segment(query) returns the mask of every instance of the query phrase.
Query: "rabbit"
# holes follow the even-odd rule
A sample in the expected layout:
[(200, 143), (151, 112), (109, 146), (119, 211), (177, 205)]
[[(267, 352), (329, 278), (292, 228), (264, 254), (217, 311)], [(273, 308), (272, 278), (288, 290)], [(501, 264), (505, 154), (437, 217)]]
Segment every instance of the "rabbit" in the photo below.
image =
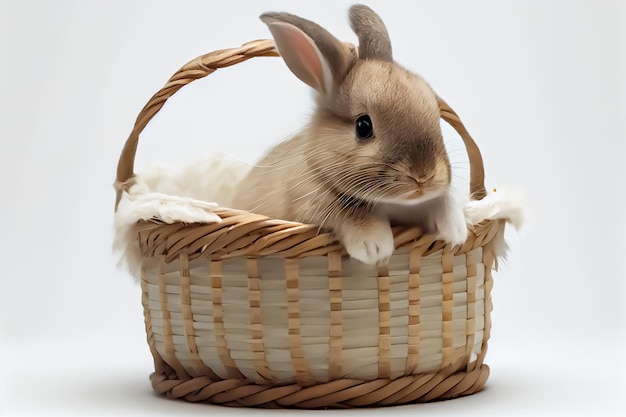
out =
[(395, 249), (391, 225), (420, 226), (424, 232), (437, 234), (440, 239), (456, 245), (466, 241), (467, 225), (462, 209), (450, 193), (451, 167), (442, 137), (437, 96), (425, 81), (394, 62), (389, 35), (381, 18), (368, 6), (356, 5), (349, 8), (349, 21), (359, 40), (358, 50), (354, 45), (341, 42), (314, 22), (286, 13), (264, 13), (260, 18), (269, 27), (280, 55), (294, 74), (317, 92), (317, 106), (308, 125), (298, 134), (274, 147), (253, 167), (241, 183), (233, 207), (281, 219), (319, 225), (321, 229), (334, 232), (350, 256), (366, 264), (385, 264)]

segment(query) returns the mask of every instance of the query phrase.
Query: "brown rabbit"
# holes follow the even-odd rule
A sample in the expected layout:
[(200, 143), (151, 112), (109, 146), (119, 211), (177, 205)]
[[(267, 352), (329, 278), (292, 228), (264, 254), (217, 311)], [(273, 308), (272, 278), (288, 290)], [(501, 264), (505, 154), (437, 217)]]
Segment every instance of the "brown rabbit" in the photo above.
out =
[(437, 233), (441, 239), (456, 244), (464, 242), (468, 234), (463, 211), (450, 194), (451, 169), (440, 129), (440, 114), (435, 94), (424, 80), (393, 62), (391, 44), (386, 28), (378, 15), (367, 6), (355, 5), (349, 11), (350, 23), (359, 40), (358, 52), (352, 45), (340, 42), (323, 28), (308, 20), (287, 13), (266, 13), (260, 17), (269, 27), (281, 56), (295, 75), (318, 92), (316, 110), (308, 126), (300, 133), (270, 150), (242, 181), (234, 202), (235, 207), (277, 218), (315, 224), (335, 232), (352, 257), (369, 264), (384, 263), (395, 249), (390, 224), (415, 225), (430, 233)]

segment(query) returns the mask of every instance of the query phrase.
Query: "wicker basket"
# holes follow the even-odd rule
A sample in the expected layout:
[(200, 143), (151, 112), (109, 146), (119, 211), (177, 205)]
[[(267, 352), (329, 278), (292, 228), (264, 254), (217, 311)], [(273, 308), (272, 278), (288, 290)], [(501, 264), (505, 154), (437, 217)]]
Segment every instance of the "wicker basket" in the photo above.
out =
[[(490, 333), (492, 270), (496, 260), (494, 242), (504, 234), (504, 220), (489, 220), (473, 226), (465, 244), (452, 247), (415, 228), (394, 228), (396, 250), (386, 267), (367, 266), (346, 257), (342, 246), (329, 234), (318, 234), (318, 227), (274, 219), (248, 212), (221, 207), (215, 211), (224, 221), (216, 224), (168, 224), (158, 219), (139, 222), (133, 227), (142, 256), (141, 285), (148, 344), (154, 359), (155, 370), (150, 379), (157, 393), (190, 401), (236, 406), (320, 408), (336, 407), (383, 406), (455, 398), (482, 390), (490, 370), (483, 362)], [(185, 85), (217, 70), (258, 56), (279, 56), (272, 41), (260, 40), (233, 49), (218, 51), (196, 58), (181, 68), (142, 110), (120, 157), (117, 175), (117, 203), (133, 182), (133, 167), (139, 134), (168, 98)], [(479, 199), (485, 195), (483, 165), (478, 149), (453, 110), (440, 100), (441, 116), (462, 135), (470, 157), (472, 198)]]

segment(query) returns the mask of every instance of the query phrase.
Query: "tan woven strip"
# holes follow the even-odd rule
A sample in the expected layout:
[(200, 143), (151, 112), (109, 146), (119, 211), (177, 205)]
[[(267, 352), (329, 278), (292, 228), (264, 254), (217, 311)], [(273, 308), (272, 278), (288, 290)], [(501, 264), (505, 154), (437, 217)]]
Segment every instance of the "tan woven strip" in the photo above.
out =
[(181, 304), (183, 324), (187, 341), (189, 352), (192, 356), (194, 360), (199, 359), (198, 354), (198, 348), (195, 339), (195, 332), (193, 326), (193, 316), (191, 308), (190, 276), (189, 273), (189, 261), (186, 253), (181, 253), (179, 256), (180, 268), (179, 266), (180, 277), (179, 282), (181, 293)]
[(152, 326), (152, 313), (149, 304), (149, 295), (148, 282), (146, 278), (144, 269), (142, 267), (141, 272), (141, 278), (142, 300), (144, 315), (144, 320), (148, 345), (154, 360), (155, 372), (164, 372), (165, 370), (164, 361), (156, 348)]
[(328, 256), (329, 286), (330, 308), (330, 323), (329, 354), (328, 360), (329, 362), (329, 376), (330, 380), (339, 379), (342, 375), (342, 335), (343, 331), (342, 322), (342, 261), (340, 252), (330, 252)]
[(386, 381), (387, 383), (377, 390), (344, 402), (349, 405), (356, 407), (366, 406), (374, 403), (378, 404), (383, 402), (393, 394), (403, 390), (413, 382), (414, 377), (408, 376), (410, 377), (404, 377), (394, 379), (390, 381)]
[(196, 342), (193, 316), (192, 309), (192, 302), (190, 286), (189, 260), (186, 253), (181, 253), (179, 257), (180, 267), (181, 308), (182, 312), (183, 324), (188, 345), (190, 358), (192, 363), (193, 372), (197, 374), (193, 376), (207, 376), (214, 381), (220, 379), (213, 371), (213, 370), (204, 364), (199, 354), (199, 350)]
[(199, 390), (195, 386), (190, 388), (189, 392), (185, 393), (185, 399), (194, 402), (202, 401), (212, 397), (220, 392), (229, 391), (250, 384), (251, 380), (247, 380), (227, 379), (206, 384)]
[(359, 385), (363, 382), (355, 379), (338, 379), (304, 388), (287, 396), (287, 397), (280, 400), (280, 405), (286, 407), (293, 407), (297, 406), (303, 402), (319, 397), (329, 392), (335, 392)]
[(169, 365), (180, 378), (185, 380), (191, 378), (187, 371), (177, 358), (174, 345), (173, 338), (170, 312), (167, 299), (166, 280), (166, 266), (165, 259), (162, 255), (159, 259), (159, 283), (160, 305), (162, 316), (162, 320), (163, 336), (165, 340), (165, 355), (163, 358), (165, 362)]
[(483, 262), (485, 266), (484, 293), (484, 320), (483, 341), (480, 354), (478, 355), (477, 366), (483, 363), (487, 350), (488, 340), (490, 336), (491, 324), (491, 312), (493, 308), (491, 297), (491, 292), (493, 285), (492, 274), (492, 270), (495, 260), (494, 253), (490, 250), (484, 250), (483, 257)]
[(211, 276), (212, 298), (214, 328), (215, 340), (218, 356), (227, 371), (229, 378), (240, 379), (246, 379), (238, 369), (236, 364), (230, 355), (225, 336), (224, 315), (222, 304), (222, 261), (216, 260), (211, 260)]
[(467, 287), (466, 290), (467, 296), (466, 309), (466, 333), (465, 356), (468, 361), (467, 371), (470, 372), (474, 370), (476, 363), (474, 362), (469, 362), (470, 360), (474, 344), (476, 328), (476, 301), (477, 279), (477, 267), (476, 263), (471, 263), (471, 256), (467, 255), (466, 260), (467, 275), (466, 282)]
[(378, 367), (378, 378), (385, 379), (390, 378), (391, 372), (391, 340), (390, 331), (391, 323), (390, 300), (390, 281), (388, 267), (382, 266), (378, 268), (378, 290), (379, 298), (378, 302), (379, 316), (379, 334)]
[(298, 385), (305, 386), (313, 385), (315, 381), (310, 372), (304, 353), (300, 331), (299, 288), (299, 259), (291, 258), (285, 258), (285, 268), (287, 299), (288, 325), (289, 335), (288, 336), (292, 365), (296, 375), (296, 381)]
[(257, 258), (247, 258), (247, 264), (248, 286), (248, 294), (250, 313), (250, 327), (253, 340), (252, 344), (253, 364), (256, 372), (267, 381), (272, 381), (273, 379), (265, 354), (265, 348), (263, 338), (261, 311), (261, 294), (260, 290), (261, 282), (261, 277)]
[(445, 368), (451, 365), (454, 361), (453, 336), (453, 284), (454, 280), (453, 276), (454, 256), (451, 249), (447, 245), (443, 252), (442, 259), (442, 267), (443, 271), (442, 278), (442, 359), (441, 368)]
[(408, 313), (409, 317), (408, 330), (408, 337), (407, 341), (408, 345), (407, 358), (405, 370), (405, 375), (413, 374), (418, 364), (419, 352), (420, 326), (420, 291), (419, 287), (420, 281), (419, 273), (420, 269), (421, 250), (416, 248), (411, 251), (409, 259), (409, 272), (408, 295), (409, 300)]
[(326, 395), (322, 395), (312, 400), (302, 402), (297, 406), (307, 408), (317, 408), (321, 404), (329, 403), (340, 404), (351, 399), (365, 395), (367, 395), (377, 390), (386, 385), (389, 381), (385, 379), (378, 379), (370, 381), (363, 381), (360, 385), (341, 390), (327, 393)]
[(281, 399), (288, 395), (301, 390), (300, 386), (289, 385), (291, 386), (276, 386), (269, 389), (265, 388), (261, 391), (248, 396), (244, 398), (235, 398), (235, 401), (240, 405), (248, 407), (264, 406), (266, 404), (272, 403), (277, 400)]

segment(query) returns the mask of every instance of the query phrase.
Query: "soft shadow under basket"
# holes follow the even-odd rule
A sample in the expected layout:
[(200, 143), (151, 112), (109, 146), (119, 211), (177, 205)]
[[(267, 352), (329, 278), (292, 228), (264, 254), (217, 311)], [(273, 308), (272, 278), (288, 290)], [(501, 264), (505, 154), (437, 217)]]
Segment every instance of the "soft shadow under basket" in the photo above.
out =
[[(228, 208), (217, 208), (222, 223), (212, 224), (174, 222), (170, 225), (159, 219), (138, 222), (133, 230), (142, 255), (141, 284), (147, 338), (156, 369), (150, 378), (155, 392), (190, 401), (239, 406), (311, 408), (381, 406), (440, 400), (473, 394), (483, 388), (490, 370), (484, 362), (490, 331), (492, 270), (495, 266), (495, 242), (504, 232), (504, 220), (486, 220), (471, 226), (467, 242), (454, 247), (412, 228), (394, 228), (396, 250), (386, 267), (368, 266), (347, 258), (341, 245), (329, 234), (318, 234), (318, 228)], [(142, 110), (121, 155), (117, 175), (117, 202), (132, 183), (134, 160), (139, 134), (170, 97), (183, 86), (217, 70), (255, 57), (279, 56), (271, 40), (250, 42), (239, 48), (217, 51), (198, 57), (181, 68)], [(483, 163), (478, 149), (454, 111), (441, 99), (441, 116), (461, 134), (469, 155), (471, 170), (470, 190), (473, 200), (485, 197)]]

